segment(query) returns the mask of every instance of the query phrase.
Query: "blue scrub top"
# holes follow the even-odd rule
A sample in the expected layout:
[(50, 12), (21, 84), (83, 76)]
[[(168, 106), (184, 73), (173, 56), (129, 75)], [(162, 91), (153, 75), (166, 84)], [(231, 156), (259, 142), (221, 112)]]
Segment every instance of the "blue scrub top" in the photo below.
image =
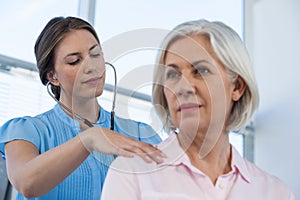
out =
[[(79, 123), (64, 112), (57, 103), (54, 108), (46, 112), (34, 117), (24, 117), (11, 119), (3, 125), (0, 131), (0, 151), (5, 160), (4, 147), (4, 143), (14, 140), (25, 140), (35, 145), (41, 154), (66, 142), (81, 133), (80, 127)], [(99, 200), (104, 180), (106, 176), (108, 168), (114, 158), (113, 156), (100, 153), (93, 153), (71, 174), (66, 179), (45, 195), (37, 199), (45, 200), (46, 199), (80, 200)], [(115, 116), (115, 131), (138, 140), (152, 144), (157, 144), (162, 141), (158, 134), (147, 124), (127, 119), (125, 119)], [(105, 128), (110, 128), (110, 113), (101, 108), (100, 109), (100, 116), (98, 121), (95, 125)], [(17, 199), (28, 199), (18, 193), (17, 195)]]

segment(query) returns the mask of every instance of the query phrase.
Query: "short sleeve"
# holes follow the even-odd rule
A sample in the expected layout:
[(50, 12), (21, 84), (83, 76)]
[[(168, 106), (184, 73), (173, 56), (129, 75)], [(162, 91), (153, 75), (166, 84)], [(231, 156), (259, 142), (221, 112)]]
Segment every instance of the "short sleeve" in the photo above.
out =
[(15, 118), (8, 121), (1, 127), (0, 132), (0, 151), (2, 155), (2, 156), (5, 160), (4, 144), (11, 141), (16, 140), (25, 140), (32, 143), (38, 148), (40, 145), (40, 140), (38, 130), (32, 118), (30, 117), (25, 117), (21, 118)]
[(3, 159), (5, 159), (4, 152), (4, 143), (0, 143), (0, 153)]

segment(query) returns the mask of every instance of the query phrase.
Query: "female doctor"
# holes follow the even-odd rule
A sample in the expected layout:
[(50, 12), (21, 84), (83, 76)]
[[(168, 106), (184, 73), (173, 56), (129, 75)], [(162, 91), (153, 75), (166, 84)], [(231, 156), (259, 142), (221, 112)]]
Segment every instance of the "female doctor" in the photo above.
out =
[[(115, 117), (115, 132), (109, 130), (110, 125), (110, 113), (105, 110), (98, 104), (97, 97), (102, 94), (105, 80), (105, 64), (99, 39), (93, 27), (84, 20), (73, 17), (57, 17), (50, 20), (40, 34), (35, 45), (35, 54), (42, 84), (51, 86), (52, 92), (59, 103), (51, 110), (33, 117), (23, 117), (12, 119), (4, 124), (0, 133), (0, 150), (6, 159), (8, 175), (10, 181), (17, 191), (17, 199), (33, 198), (38, 199), (81, 199), (99, 199), (103, 183), (109, 166), (115, 155), (130, 157), (137, 154), (147, 162), (161, 163), (164, 155), (150, 144), (156, 144), (162, 141), (150, 126), (132, 120)], [(85, 122), (91, 123), (94, 127), (88, 127)], [(84, 119), (84, 122), (78, 119), (77, 115)]]

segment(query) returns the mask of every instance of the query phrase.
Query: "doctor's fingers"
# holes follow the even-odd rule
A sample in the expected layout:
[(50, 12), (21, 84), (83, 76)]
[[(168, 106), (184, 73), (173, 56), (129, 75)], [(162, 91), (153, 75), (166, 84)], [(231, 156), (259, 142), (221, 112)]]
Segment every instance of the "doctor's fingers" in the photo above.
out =
[(166, 155), (161, 151), (155, 147), (147, 143), (142, 142), (129, 138), (131, 139), (127, 140), (124, 144), (123, 142), (120, 147), (124, 150), (130, 152), (134, 153), (136, 155), (140, 156), (145, 162), (149, 163), (153, 161), (159, 164), (160, 163), (162, 163), (164, 158), (166, 158)]
[(165, 154), (155, 147), (147, 143), (138, 141), (134, 139), (127, 136), (122, 135), (111, 130), (99, 127), (94, 127), (87, 130), (91, 134), (88, 134), (92, 137), (87, 137), (88, 139), (82, 143), (86, 144), (85, 146), (89, 147), (90, 152), (94, 151), (98, 151), (104, 153), (118, 155), (128, 157), (132, 157), (134, 154), (139, 156), (147, 162), (155, 161), (157, 163), (161, 163), (163, 158), (166, 158)]

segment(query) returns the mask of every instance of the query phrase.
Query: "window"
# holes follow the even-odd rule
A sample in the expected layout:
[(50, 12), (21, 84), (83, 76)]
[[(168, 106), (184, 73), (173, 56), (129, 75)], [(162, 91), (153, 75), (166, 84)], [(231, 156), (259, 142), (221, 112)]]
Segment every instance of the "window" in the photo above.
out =
[[(213, 20), (221, 20), (231, 26), (242, 36), (242, 22), (243, 16), (241, 0), (230, 0), (226, 1), (218, 0), (206, 1), (202, 0), (178, 1), (162, 1), (156, 0), (150, 1), (130, 0), (118, 1), (114, 0), (108, 1), (98, 0), (95, 9), (95, 28), (99, 35), (103, 47), (106, 60), (111, 62), (117, 68), (119, 92), (117, 96), (116, 114), (128, 118), (145, 122), (153, 126), (156, 130), (161, 131), (161, 126), (153, 114), (153, 108), (150, 102), (152, 73), (152, 68), (158, 47), (164, 35), (167, 31), (183, 21), (202, 18)], [(1, 19), (0, 25), (10, 31), (2, 31), (0, 39), (0, 56), (5, 55), (12, 59), (17, 58), (21, 63), (34, 65), (35, 61), (33, 51), (35, 41), (39, 33), (50, 18), (57, 16), (78, 16), (79, 6), (84, 1), (65, 0), (67, 1), (51, 0), (37, 1), (33, 0), (25, 1), (8, 1), (2, 6)], [(47, 94), (46, 87), (41, 84), (36, 72), (13, 67), (10, 71), (4, 70), (0, 71), (0, 126), (10, 118), (27, 115), (32, 116), (52, 108), (55, 103)], [(99, 99), (102, 106), (107, 110), (111, 109), (112, 92), (108, 89)], [(243, 152), (243, 136), (231, 134), (230, 139), (241, 153)], [(107, 83), (112, 85), (114, 81), (111, 69), (107, 69)], [(6, 63), (0, 58), (0, 69), (6, 69)], [(12, 14), (13, 9), (19, 11)], [(164, 138), (166, 133), (161, 133)]]
[(56, 16), (60, 16), (77, 15), (78, 5), (78, 1), (68, 0), (63, 1), (57, 0), (45, 0), (41, 1), (31, 0), (24, 1), (20, 0), (10, 1), (2, 2), (1, 7), (1, 11), (0, 15), (1, 19), (0, 24), (2, 28), (0, 40), (0, 54), (20, 59), (31, 62), (35, 63), (34, 53), (33, 49), (35, 41), (42, 29), (45, 24), (52, 18)]
[(48, 96), (45, 85), (44, 87), (37, 78), (37, 73), (35, 72), (28, 73), (28, 72), (23, 73), (19, 72), (6, 72), (0, 71), (0, 90), (1, 94), (0, 101), (0, 125), (1, 125), (8, 120), (15, 117), (19, 117), (31, 115), (32, 116), (36, 115), (53, 107), (54, 103)]

